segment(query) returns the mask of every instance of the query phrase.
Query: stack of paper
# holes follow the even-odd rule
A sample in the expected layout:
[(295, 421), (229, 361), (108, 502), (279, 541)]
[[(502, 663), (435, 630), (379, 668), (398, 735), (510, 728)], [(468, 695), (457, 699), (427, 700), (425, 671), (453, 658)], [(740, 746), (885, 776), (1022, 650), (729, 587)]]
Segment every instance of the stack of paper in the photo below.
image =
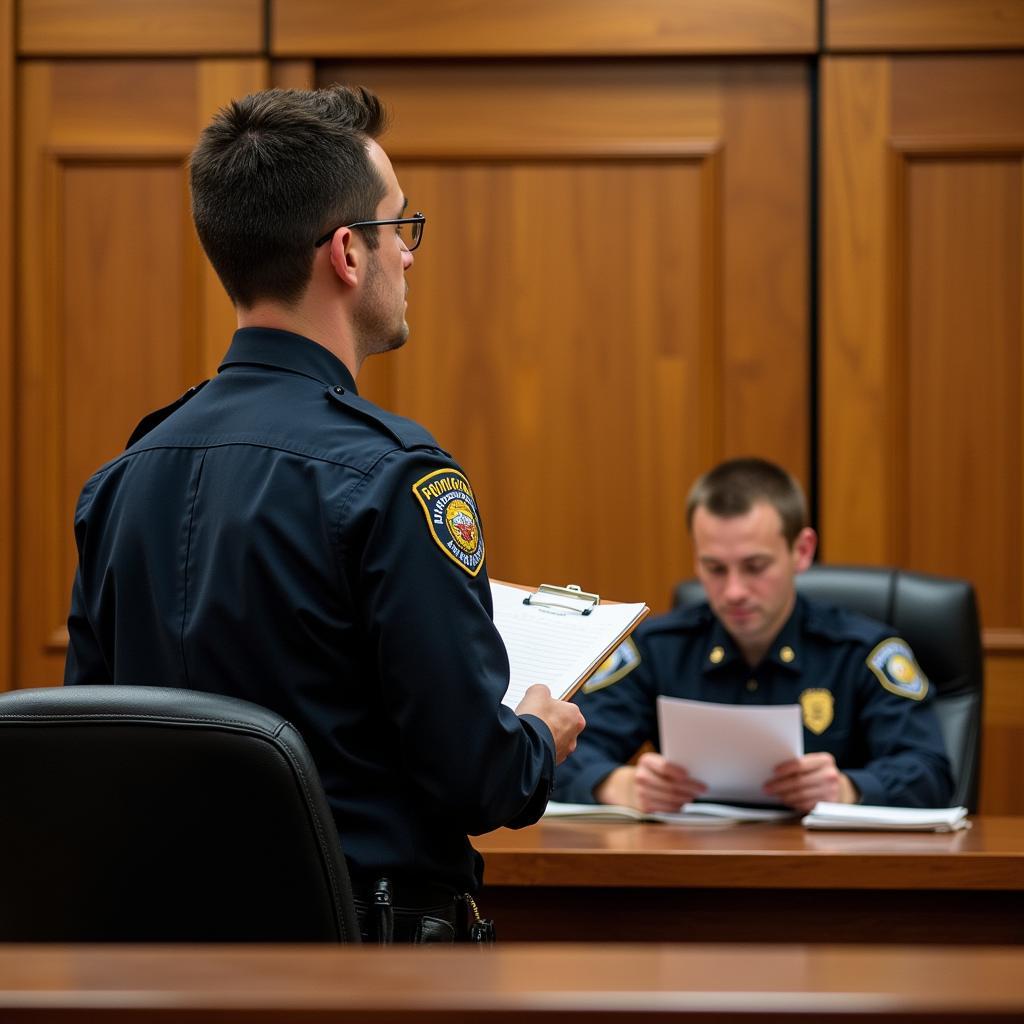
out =
[(646, 813), (631, 807), (621, 805), (561, 803), (550, 801), (544, 814), (545, 818), (571, 818), (575, 820), (606, 822), (643, 821), (690, 825), (719, 825), (739, 822), (772, 821), (786, 820), (796, 815), (789, 809), (750, 807), (707, 802), (686, 803), (678, 813), (658, 812)]
[(802, 819), (803, 825), (810, 829), (920, 831), (948, 832), (971, 827), (965, 807), (926, 809), (844, 804), (828, 802), (818, 802), (809, 814)]

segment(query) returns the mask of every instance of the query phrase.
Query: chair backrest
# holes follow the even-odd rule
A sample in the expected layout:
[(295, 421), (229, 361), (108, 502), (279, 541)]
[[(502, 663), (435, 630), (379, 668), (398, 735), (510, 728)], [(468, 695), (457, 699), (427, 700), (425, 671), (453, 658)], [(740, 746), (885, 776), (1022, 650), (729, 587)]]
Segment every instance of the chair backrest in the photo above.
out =
[[(966, 580), (929, 575), (890, 568), (815, 565), (796, 578), (799, 593), (846, 608), (888, 624), (909, 643), (936, 692), (935, 708), (952, 766), (955, 782), (952, 803), (977, 812), (983, 690), (983, 655), (976, 598), (972, 584)], [(694, 578), (676, 586), (675, 605), (688, 606), (705, 600), (704, 589)]]
[(78, 686), (16, 691), (0, 695), (0, 779), (4, 780), (0, 811), (0, 941), (117, 942), (298, 942), (359, 942), (349, 877), (336, 828), (311, 756), (297, 731), (279, 715), (243, 700), (194, 691), (138, 686)]

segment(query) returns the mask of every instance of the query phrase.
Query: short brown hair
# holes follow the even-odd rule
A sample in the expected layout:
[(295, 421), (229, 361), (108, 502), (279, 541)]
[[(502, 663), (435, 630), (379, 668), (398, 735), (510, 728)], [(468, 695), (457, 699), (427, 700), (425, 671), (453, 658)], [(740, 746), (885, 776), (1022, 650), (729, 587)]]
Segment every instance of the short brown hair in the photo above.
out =
[[(202, 133), (190, 161), (192, 213), (202, 246), (234, 304), (247, 308), (263, 298), (293, 304), (300, 299), (311, 277), (315, 240), (332, 226), (373, 219), (386, 188), (367, 151), (367, 143), (385, 131), (386, 115), (380, 100), (367, 89), (336, 86), (321, 90), (268, 90), (251, 94), (224, 107)], [(377, 232), (363, 235), (369, 248), (377, 247)]]
[(761, 458), (738, 458), (721, 463), (697, 479), (689, 493), (686, 506), (687, 527), (691, 530), (694, 513), (701, 506), (716, 517), (729, 518), (744, 515), (759, 501), (767, 502), (776, 509), (781, 519), (783, 536), (791, 547), (807, 522), (806, 502), (800, 485), (789, 473), (775, 464)]

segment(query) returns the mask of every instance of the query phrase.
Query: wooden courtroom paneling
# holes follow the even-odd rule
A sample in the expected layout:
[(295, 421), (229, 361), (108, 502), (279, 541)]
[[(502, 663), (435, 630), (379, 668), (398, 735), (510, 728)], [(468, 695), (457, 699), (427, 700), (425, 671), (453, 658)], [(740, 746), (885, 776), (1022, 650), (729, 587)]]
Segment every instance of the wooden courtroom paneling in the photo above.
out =
[[(990, 658), (990, 682), (1006, 690), (985, 717), (1008, 751), (1024, 740), (1019, 711), (1024, 707), (1024, 412), (1024, 356), (1022, 160), (1024, 153), (1024, 59), (1019, 56), (827, 58), (824, 71), (821, 404), (821, 501), (824, 554), (829, 561), (880, 563), (973, 579), (978, 590), (988, 651), (1005, 653), (997, 668)], [(1024, 812), (1024, 796), (1015, 791), (1011, 806), (993, 802), (1000, 767), (987, 749), (981, 806), (984, 813)]]
[(235, 324), (231, 307), (201, 255), (189, 216), (185, 160), (209, 115), (231, 97), (265, 85), (265, 61), (96, 62), (25, 62), (19, 77), (21, 202), (19, 224), (18, 507), (16, 685), (53, 684), (61, 679), (66, 636), (64, 626), (74, 565), (73, 508), (82, 483), (97, 466), (120, 451), (133, 426), (146, 411), (167, 403), (214, 368)]
[(1021, 797), (1021, 781), (1024, 776), (1024, 662), (1021, 653), (993, 653), (986, 659), (985, 716), (981, 766), (982, 808), (995, 807), (994, 813), (1011, 813), (1024, 814)]
[(627, 5), (615, 0), (521, 0), (514, 4), (497, 4), (484, 0), (435, 0), (427, 5), (415, 0), (377, 0), (373, 4), (350, 0), (289, 0), (271, 5), (271, 52), (274, 56), (411, 57), (509, 55), (637, 55), (813, 52), (817, 43), (817, 3), (813, 0), (631, 0)]
[(15, 218), (14, 213), (15, 112), (14, 107), (15, 45), (14, 0), (0, 0), (0, 691), (8, 689), (13, 666), (14, 550), (15, 527), (14, 518), (14, 271)]
[(316, 82), (315, 61), (300, 59), (271, 60), (270, 68), (271, 85), (276, 88), (305, 89), (315, 88)]
[(1024, 44), (1024, 0), (899, 0), (826, 0), (824, 10), (826, 47), (830, 50), (875, 50), (892, 51), (915, 50), (972, 50), (1021, 48)]
[(673, 583), (691, 571), (682, 510), (693, 476), (724, 455), (754, 452), (778, 459), (807, 478), (807, 80), (801, 65), (622, 63), (596, 65), (327, 65), (320, 79), (362, 82), (376, 89), (392, 108), (395, 126), (385, 140), (412, 208), (427, 213), (425, 236), (408, 276), (410, 339), (404, 351), (369, 361), (359, 381), (362, 392), (427, 425), (465, 466), (481, 499), (491, 576), (525, 582), (575, 582), (617, 599), (643, 600), (665, 609)]
[(19, 52), (24, 56), (83, 55), (149, 55), (260, 54), (264, 50), (264, 0), (92, 0), (19, 0)]

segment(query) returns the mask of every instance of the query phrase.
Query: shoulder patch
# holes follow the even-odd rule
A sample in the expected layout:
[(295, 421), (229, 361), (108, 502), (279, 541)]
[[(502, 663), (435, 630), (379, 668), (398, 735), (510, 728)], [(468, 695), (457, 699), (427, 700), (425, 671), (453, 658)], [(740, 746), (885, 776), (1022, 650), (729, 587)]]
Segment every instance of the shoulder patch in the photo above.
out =
[(917, 664), (909, 647), (903, 640), (896, 638), (889, 638), (878, 644), (868, 656), (866, 663), (884, 688), (900, 696), (920, 701), (928, 694), (929, 681)]
[(444, 553), (461, 568), (474, 577), (479, 573), (484, 561), (485, 550), (476, 503), (470, 484), (462, 472), (453, 468), (432, 471), (415, 482), (411, 490), (423, 509), (432, 537)]
[(610, 686), (624, 678), (636, 668), (641, 663), (641, 657), (635, 644), (631, 638), (627, 638), (598, 668), (593, 675), (582, 687), (583, 693), (591, 693)]

